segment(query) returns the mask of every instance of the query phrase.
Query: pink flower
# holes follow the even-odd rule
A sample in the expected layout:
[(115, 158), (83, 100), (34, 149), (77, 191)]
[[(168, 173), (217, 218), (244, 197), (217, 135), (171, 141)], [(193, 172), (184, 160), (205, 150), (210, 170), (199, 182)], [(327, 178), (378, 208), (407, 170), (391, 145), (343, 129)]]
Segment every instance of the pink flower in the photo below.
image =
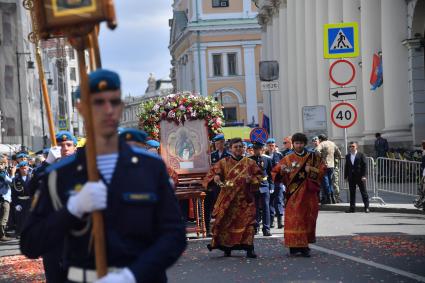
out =
[(186, 110), (186, 107), (184, 105), (180, 105), (179, 108), (179, 110), (184, 111)]

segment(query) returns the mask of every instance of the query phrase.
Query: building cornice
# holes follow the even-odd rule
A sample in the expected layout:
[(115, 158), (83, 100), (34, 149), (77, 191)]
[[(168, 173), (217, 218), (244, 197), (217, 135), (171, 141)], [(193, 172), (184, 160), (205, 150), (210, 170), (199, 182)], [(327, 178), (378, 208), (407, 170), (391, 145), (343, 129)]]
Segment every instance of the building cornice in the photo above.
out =
[(286, 7), (287, 3), (287, 0), (264, 0), (261, 4), (261, 5), (258, 12), (257, 19), (258, 23), (264, 28), (266, 25), (270, 23), (271, 19), (275, 16), (279, 14), (279, 9), (283, 7)]

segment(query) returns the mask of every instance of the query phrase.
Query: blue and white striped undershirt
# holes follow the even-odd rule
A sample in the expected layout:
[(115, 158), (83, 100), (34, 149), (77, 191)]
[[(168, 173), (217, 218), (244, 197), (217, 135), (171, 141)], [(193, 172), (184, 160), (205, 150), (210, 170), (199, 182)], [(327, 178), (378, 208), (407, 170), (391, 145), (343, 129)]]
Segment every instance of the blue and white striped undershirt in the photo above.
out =
[(116, 165), (118, 157), (118, 153), (114, 153), (112, 154), (98, 155), (97, 158), (97, 165), (98, 169), (105, 180), (109, 185), (111, 182), (112, 177), (115, 170)]

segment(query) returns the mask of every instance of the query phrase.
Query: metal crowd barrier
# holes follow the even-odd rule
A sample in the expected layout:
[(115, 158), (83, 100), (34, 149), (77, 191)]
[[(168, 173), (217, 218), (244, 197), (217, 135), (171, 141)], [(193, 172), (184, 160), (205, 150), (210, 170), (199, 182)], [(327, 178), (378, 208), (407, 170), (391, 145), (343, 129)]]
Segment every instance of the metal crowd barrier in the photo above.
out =
[[(421, 162), (413, 161), (385, 158), (380, 157), (376, 161), (376, 163), (372, 157), (367, 157), (367, 175), (366, 188), (370, 196), (370, 201), (375, 201), (385, 205), (384, 200), (379, 196), (379, 192), (382, 191), (411, 196), (417, 196), (417, 189), (420, 183), (422, 174), (420, 168)], [(348, 189), (348, 182), (344, 178), (344, 171), (345, 159), (342, 159), (339, 165), (340, 174), (339, 181), (340, 189)], [(349, 192), (347, 195), (347, 202), (349, 202)]]
[(420, 168), (421, 163), (416, 161), (400, 160), (396, 159), (384, 158), (381, 157), (377, 159), (375, 173), (376, 171), (376, 184), (379, 190), (393, 193), (397, 193), (410, 196), (417, 196), (417, 189), (420, 183), (422, 174)]
[[(385, 203), (381, 197), (379, 197), (378, 189), (376, 180), (375, 167), (375, 163), (373, 158), (371, 157), (366, 157), (367, 166), (366, 187), (367, 190), (370, 197), (370, 201), (376, 201), (382, 204), (386, 204)], [(339, 183), (340, 189), (346, 189), (348, 190), (347, 197), (347, 202), (349, 202), (349, 185), (347, 180), (344, 180), (345, 168), (345, 163), (346, 161), (344, 157), (340, 162), (339, 167), (340, 172), (339, 175)]]

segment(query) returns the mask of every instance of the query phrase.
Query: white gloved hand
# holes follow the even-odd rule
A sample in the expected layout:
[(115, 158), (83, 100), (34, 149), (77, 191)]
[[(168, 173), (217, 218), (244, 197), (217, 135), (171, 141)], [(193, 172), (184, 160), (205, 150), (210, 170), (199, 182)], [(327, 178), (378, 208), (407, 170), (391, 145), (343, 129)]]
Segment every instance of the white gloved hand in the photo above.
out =
[(132, 272), (128, 268), (124, 268), (124, 269), (118, 272), (111, 272), (109, 273), (105, 276), (95, 281), (94, 283), (136, 283), (136, 280)]
[(61, 159), (61, 147), (59, 146), (54, 146), (56, 147), (51, 147), (49, 151), (48, 155), (46, 159), (46, 161), (48, 164), (52, 164), (58, 160), (60, 157)]
[(23, 210), (21, 209), (23, 209), (21, 205), (16, 205), (15, 208), (15, 210), (19, 212)]
[(107, 188), (101, 180), (97, 182), (89, 182), (85, 183), (80, 192), (74, 195), (69, 198), (67, 204), (67, 208), (70, 213), (78, 218), (82, 218), (85, 213), (90, 213), (94, 211), (106, 209), (107, 205)]

